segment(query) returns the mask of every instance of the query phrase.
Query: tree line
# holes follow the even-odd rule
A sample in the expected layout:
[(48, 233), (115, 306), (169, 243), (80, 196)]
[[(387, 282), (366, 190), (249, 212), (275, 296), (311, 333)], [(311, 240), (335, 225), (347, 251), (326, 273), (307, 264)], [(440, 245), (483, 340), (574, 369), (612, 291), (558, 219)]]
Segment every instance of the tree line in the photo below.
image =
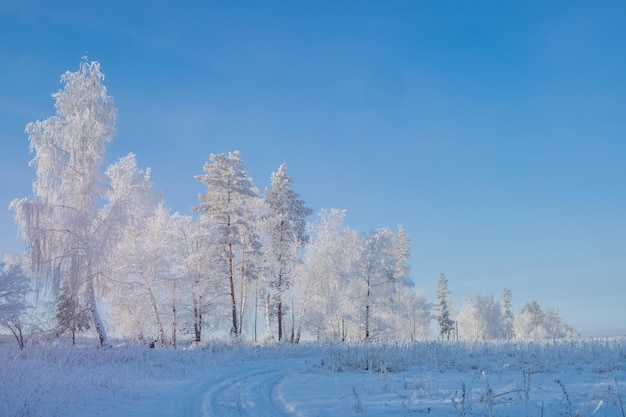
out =
[[(23, 348), (27, 299), (44, 298), (50, 301), (44, 321), (53, 337), (92, 330), (103, 346), (111, 345), (111, 337), (137, 340), (161, 346), (177, 346), (182, 340), (200, 343), (212, 337), (228, 336), (236, 340), (297, 342), (304, 336), (321, 341), (417, 340), (429, 337), (433, 309), (443, 338), (466, 328), (478, 338), (492, 338), (492, 333), (477, 328), (482, 312), (498, 304), (493, 299), (469, 298), (473, 307), (464, 308), (455, 322), (450, 317), (446, 288), (440, 288), (436, 303), (429, 305), (425, 296), (415, 290), (409, 273), (410, 241), (402, 226), (359, 233), (344, 225), (344, 210), (322, 210), (314, 222), (306, 222), (313, 211), (298, 197), (284, 163), (271, 176), (271, 186), (261, 194), (249, 176), (239, 151), (211, 155), (196, 179), (207, 187), (193, 209), (194, 217), (171, 212), (153, 190), (150, 169), (140, 170), (132, 153), (105, 168), (105, 152), (115, 133), (116, 110), (104, 84), (99, 62), (82, 62), (78, 71), (62, 74), (63, 89), (54, 94), (56, 115), (26, 125), (36, 175), (32, 198), (14, 199), (10, 206), (27, 249), (25, 255), (4, 260), (0, 277), (0, 324), (9, 329)], [(504, 316), (488, 316), (487, 322), (513, 320), (509, 310)], [(535, 330), (547, 327), (534, 316)]]

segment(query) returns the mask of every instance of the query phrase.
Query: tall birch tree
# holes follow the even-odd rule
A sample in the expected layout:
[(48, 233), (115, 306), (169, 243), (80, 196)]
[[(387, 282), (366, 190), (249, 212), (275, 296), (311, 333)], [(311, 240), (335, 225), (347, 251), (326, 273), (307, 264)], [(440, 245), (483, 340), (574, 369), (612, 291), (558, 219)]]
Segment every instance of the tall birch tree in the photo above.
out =
[(36, 179), (33, 185), (33, 199), (15, 199), (11, 204), (21, 235), (26, 243), (33, 270), (39, 276), (38, 288), (57, 292), (64, 284), (75, 289), (83, 288), (94, 326), (102, 346), (108, 344), (108, 337), (98, 304), (98, 285), (102, 276), (102, 269), (110, 243), (110, 237), (106, 236), (104, 224), (109, 220), (99, 208), (98, 200), (103, 196), (103, 179), (101, 169), (104, 161), (106, 146), (113, 140), (116, 115), (112, 100), (102, 82), (104, 78), (98, 62), (83, 61), (78, 71), (64, 73), (61, 78), (64, 88), (54, 94), (56, 114), (46, 120), (29, 123), (25, 130), (29, 134), (30, 150), (35, 155), (30, 163), (36, 170)]

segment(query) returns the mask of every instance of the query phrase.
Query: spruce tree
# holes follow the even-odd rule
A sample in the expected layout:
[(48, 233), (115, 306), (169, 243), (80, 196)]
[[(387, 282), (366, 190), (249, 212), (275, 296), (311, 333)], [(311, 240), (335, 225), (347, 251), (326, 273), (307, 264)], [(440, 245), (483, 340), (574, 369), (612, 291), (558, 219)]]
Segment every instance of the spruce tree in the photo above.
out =
[(449, 296), (450, 292), (448, 288), (448, 280), (442, 272), (439, 277), (437, 289), (437, 302), (433, 307), (435, 311), (435, 318), (438, 322), (440, 333), (440, 337), (449, 340), (451, 335), (455, 328), (455, 322), (450, 318), (449, 303)]
[(90, 322), (89, 311), (81, 306), (77, 298), (77, 295), (69, 285), (64, 285), (59, 296), (56, 315), (57, 325), (57, 335), (59, 336), (67, 331), (71, 332), (72, 338), (72, 345), (75, 345), (75, 337), (76, 333), (86, 330), (90, 328)]

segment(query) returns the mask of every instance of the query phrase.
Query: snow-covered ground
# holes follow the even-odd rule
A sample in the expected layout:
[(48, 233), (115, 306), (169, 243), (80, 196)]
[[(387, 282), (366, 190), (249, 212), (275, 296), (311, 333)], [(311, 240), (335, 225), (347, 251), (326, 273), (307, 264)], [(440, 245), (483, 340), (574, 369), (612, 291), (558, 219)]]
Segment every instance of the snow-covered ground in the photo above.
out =
[(351, 415), (374, 416), (616, 416), (623, 417), (626, 398), (626, 341), (622, 339), (535, 343), (455, 343), (427, 342), (408, 345), (304, 345), (255, 346), (216, 344), (194, 349), (150, 349), (143, 347), (119, 347), (108, 349), (59, 346), (54, 347), (30, 346), (22, 352), (12, 345), (0, 344), (0, 416), (347, 416)]

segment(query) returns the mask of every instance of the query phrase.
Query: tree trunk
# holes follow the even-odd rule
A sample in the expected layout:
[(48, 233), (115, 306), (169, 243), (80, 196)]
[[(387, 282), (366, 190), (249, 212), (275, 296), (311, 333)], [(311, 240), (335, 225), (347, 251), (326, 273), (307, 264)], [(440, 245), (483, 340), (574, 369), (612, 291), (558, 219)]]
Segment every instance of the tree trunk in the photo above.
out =
[(271, 304), (270, 295), (268, 291), (265, 295), (264, 303), (265, 305), (265, 317), (266, 329), (266, 333), (270, 340), (274, 340), (274, 339), (271, 327), (270, 306)]
[(282, 301), (282, 274), (280, 271), (278, 275), (277, 291), (276, 295), (277, 299), (277, 310), (278, 332), (278, 340), (281, 341), (283, 336), (283, 324)]
[(12, 320), (12, 324), (8, 326), (11, 332), (14, 336), (15, 337), (19, 347), (22, 351), (25, 347), (25, 342), (22, 329), (22, 325), (18, 318), (17, 320)]
[(228, 243), (229, 257), (228, 269), (229, 273), (230, 295), (231, 301), (232, 323), (231, 334), (238, 335), (237, 305), (236, 301), (235, 288), (234, 278), (233, 261), (233, 252), (232, 243)]
[(157, 341), (161, 344), (161, 347), (164, 347), (166, 344), (166, 338), (164, 328), (161, 321), (155, 297), (153, 292), (151, 288), (148, 288), (148, 291), (151, 304), (155, 316), (155, 320), (157, 325), (158, 337)]
[(89, 306), (91, 314), (95, 329), (98, 335), (101, 346), (106, 347), (110, 347), (110, 342), (102, 319), (98, 310), (96, 299), (94, 284), (94, 279), (92, 271), (91, 265), (88, 261), (87, 268), (87, 289), (89, 302)]
[(295, 318), (293, 301), (292, 300), (291, 311), (291, 330), (290, 339), (291, 343), (294, 343), (295, 341)]
[(370, 337), (369, 320), (370, 310), (369, 299), (368, 302), (366, 306), (365, 325), (365, 341), (369, 341)]
[(194, 326), (195, 342), (200, 344), (201, 340), (202, 320), (202, 296), (196, 293), (199, 291), (199, 278), (197, 278), (194, 287), (195, 287), (193, 297), (194, 322)]
[(240, 297), (239, 314), (238, 335), (241, 335), (243, 330), (243, 323), (245, 312), (246, 299), (247, 289), (247, 281), (245, 275), (245, 253), (242, 247), (242, 258), (240, 289)]
[(253, 325), (254, 331), (254, 343), (257, 343), (257, 329), (258, 309), (258, 278), (255, 283), (255, 291), (254, 318), (254, 327)]
[(371, 296), (370, 289), (370, 281), (368, 276), (367, 283), (367, 294), (366, 299), (365, 320), (365, 341), (369, 341), (370, 339), (370, 294)]
[(177, 346), (177, 318), (176, 295), (176, 283), (174, 280), (173, 284), (172, 295), (172, 320), (171, 337), (170, 344), (175, 350)]

